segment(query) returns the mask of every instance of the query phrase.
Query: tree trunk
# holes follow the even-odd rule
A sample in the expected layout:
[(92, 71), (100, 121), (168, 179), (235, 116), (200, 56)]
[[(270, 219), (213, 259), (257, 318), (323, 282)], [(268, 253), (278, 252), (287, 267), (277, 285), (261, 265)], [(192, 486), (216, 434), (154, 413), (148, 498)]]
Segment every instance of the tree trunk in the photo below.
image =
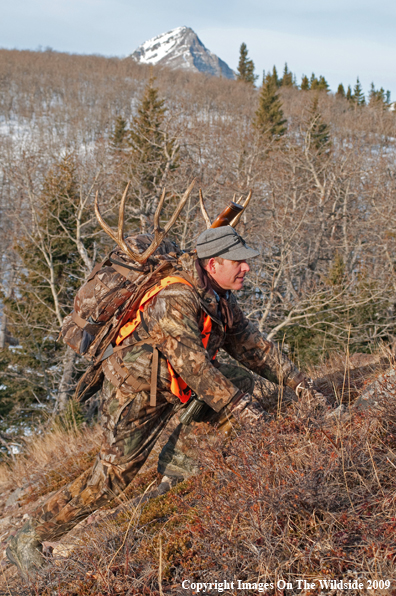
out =
[(77, 354), (68, 346), (66, 350), (65, 355), (63, 361), (63, 372), (62, 377), (59, 384), (59, 390), (58, 394), (55, 409), (58, 411), (62, 411), (66, 409), (67, 403), (71, 396), (71, 391), (73, 387), (73, 374), (74, 364)]

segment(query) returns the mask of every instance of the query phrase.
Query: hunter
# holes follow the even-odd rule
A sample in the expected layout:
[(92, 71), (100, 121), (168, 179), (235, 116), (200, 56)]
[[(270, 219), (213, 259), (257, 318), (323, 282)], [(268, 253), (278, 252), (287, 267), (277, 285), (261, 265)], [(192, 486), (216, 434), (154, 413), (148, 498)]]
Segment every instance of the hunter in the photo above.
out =
[[(8, 544), (7, 556), (25, 576), (43, 565), (42, 542), (57, 540), (82, 520), (124, 491), (144, 464), (161, 433), (172, 417), (176, 416), (176, 427), (159, 456), (158, 470), (164, 477), (163, 482), (173, 483), (175, 479), (185, 478), (197, 472), (194, 432), (202, 421), (216, 429), (226, 428), (233, 419), (240, 424), (255, 424), (262, 415), (260, 405), (252, 399), (254, 380), (248, 369), (269, 380), (288, 386), (300, 397), (305, 394), (320, 403), (325, 398), (312, 389), (310, 380), (291, 363), (243, 314), (233, 292), (241, 289), (250, 268), (248, 260), (258, 255), (231, 226), (206, 229), (198, 238), (196, 252), (180, 255), (173, 274), (161, 281), (161, 286), (142, 299), (137, 317), (120, 330), (114, 353), (103, 362), (103, 369), (106, 377), (102, 391), (101, 418), (104, 434), (101, 450), (92, 468), (47, 500)], [(215, 358), (220, 347), (244, 366), (221, 363)], [(153, 398), (153, 366), (155, 390)]]

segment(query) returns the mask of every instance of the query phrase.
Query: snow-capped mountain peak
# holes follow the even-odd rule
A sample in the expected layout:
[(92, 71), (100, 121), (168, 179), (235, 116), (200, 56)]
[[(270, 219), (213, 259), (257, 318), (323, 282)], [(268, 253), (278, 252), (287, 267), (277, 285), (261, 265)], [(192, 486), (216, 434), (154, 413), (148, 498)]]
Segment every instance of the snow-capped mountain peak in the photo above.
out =
[(232, 79), (235, 78), (235, 74), (224, 61), (219, 58), (204, 46), (194, 31), (190, 28), (185, 26), (177, 28), (153, 38), (145, 42), (134, 51), (131, 57), (138, 62), (149, 64), (159, 64), (173, 68), (181, 68), (187, 70), (198, 71), (213, 76), (221, 76)]

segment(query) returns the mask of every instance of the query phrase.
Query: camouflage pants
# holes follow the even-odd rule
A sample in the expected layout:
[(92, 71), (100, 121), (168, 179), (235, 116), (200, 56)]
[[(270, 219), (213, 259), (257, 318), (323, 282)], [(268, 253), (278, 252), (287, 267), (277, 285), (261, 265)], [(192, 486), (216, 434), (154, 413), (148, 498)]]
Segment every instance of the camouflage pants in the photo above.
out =
[[(32, 514), (37, 524), (36, 531), (42, 540), (55, 540), (70, 530), (80, 521), (124, 491), (143, 465), (164, 428), (181, 407), (168, 402), (162, 394), (158, 393), (156, 407), (150, 407), (148, 393), (144, 392), (133, 394), (120, 388), (118, 389), (106, 380), (103, 389), (102, 416), (104, 435), (102, 446), (92, 469), (85, 472), (74, 481), (56, 493)], [(196, 432), (201, 423), (193, 423), (187, 427), (179, 423), (161, 453), (159, 459), (159, 472), (175, 476), (187, 476), (197, 471), (194, 452), (197, 447)], [(254, 384), (252, 375), (236, 365), (220, 365), (220, 371), (242, 391), (252, 393)], [(207, 407), (205, 422), (215, 426), (220, 415)]]

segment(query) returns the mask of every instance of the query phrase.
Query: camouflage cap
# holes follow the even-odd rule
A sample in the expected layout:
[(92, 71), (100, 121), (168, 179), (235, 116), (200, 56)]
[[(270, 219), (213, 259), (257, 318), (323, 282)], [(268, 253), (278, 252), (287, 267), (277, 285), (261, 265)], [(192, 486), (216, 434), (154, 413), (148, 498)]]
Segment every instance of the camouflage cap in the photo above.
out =
[(249, 247), (232, 226), (223, 226), (216, 228), (210, 228), (206, 230), (198, 237), (197, 244), (197, 256), (201, 259), (211, 258), (219, 256), (228, 260), (244, 260), (258, 256), (259, 252)]

